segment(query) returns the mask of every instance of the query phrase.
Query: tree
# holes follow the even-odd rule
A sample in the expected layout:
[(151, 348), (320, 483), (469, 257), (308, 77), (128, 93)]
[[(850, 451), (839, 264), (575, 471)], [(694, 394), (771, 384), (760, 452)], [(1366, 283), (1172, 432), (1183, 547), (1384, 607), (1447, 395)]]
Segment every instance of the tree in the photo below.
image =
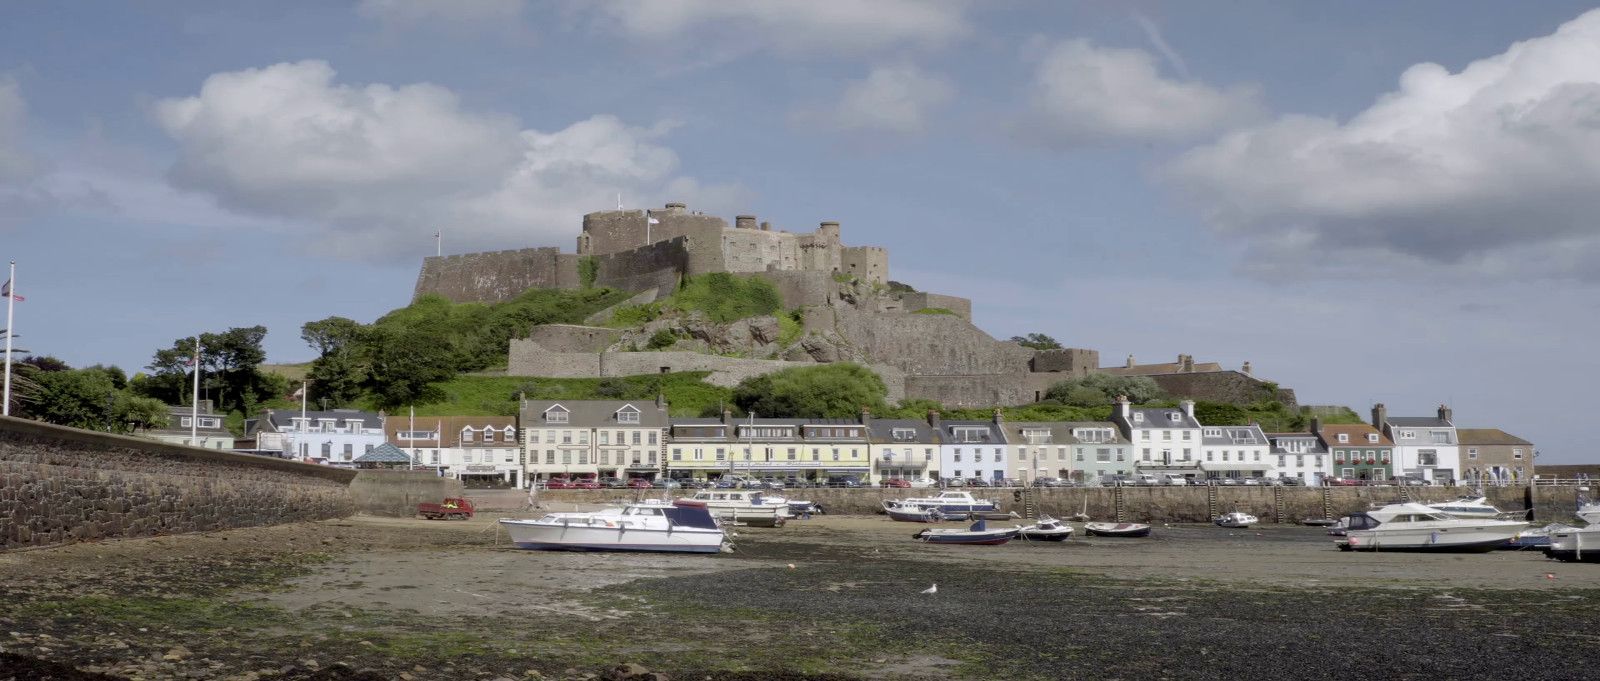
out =
[(1044, 396), (1072, 406), (1088, 407), (1107, 404), (1118, 396), (1126, 396), (1134, 404), (1148, 403), (1160, 396), (1162, 391), (1152, 378), (1140, 376), (1121, 376), (1097, 372), (1082, 376), (1055, 383)]
[(22, 414), (27, 417), (59, 425), (94, 430), (104, 430), (107, 416), (107, 395), (117, 395), (110, 378), (103, 370), (86, 369), (61, 371), (35, 371), (32, 380), (37, 384), (23, 404)]
[(418, 330), (393, 330), (380, 327), (372, 330), (368, 348), (370, 367), (364, 387), (374, 396), (381, 407), (392, 408), (406, 405), (425, 404), (442, 400), (445, 394), (436, 384), (455, 377), (455, 367), (450, 357), (437, 351), (446, 341), (440, 333)]
[(367, 334), (367, 327), (347, 318), (330, 317), (320, 321), (309, 322), (302, 327), (302, 339), (320, 354), (313, 362), (307, 376), (310, 381), (311, 399), (320, 402), (325, 399), (334, 406), (341, 407), (347, 405), (361, 396), (368, 369), (362, 359), (363, 341)]
[(734, 388), (733, 401), (742, 411), (764, 417), (795, 418), (851, 418), (859, 415), (863, 406), (875, 413), (886, 413), (888, 409), (885, 400), (887, 390), (881, 378), (867, 368), (851, 363), (837, 362), (810, 367), (794, 367), (746, 379)]
[(1025, 336), (1016, 336), (1011, 338), (1010, 341), (1022, 346), (1038, 350), (1061, 349), (1060, 343), (1050, 336), (1040, 333), (1030, 333)]
[(1246, 425), (1250, 419), (1246, 409), (1235, 404), (1205, 401), (1196, 401), (1195, 414), (1196, 420), (1202, 424), (1210, 426), (1229, 426)]
[(49, 372), (72, 370), (66, 362), (52, 356), (36, 356), (30, 355), (19, 360), (20, 363), (32, 366), (42, 371)]
[(148, 430), (156, 428), (164, 428), (170, 425), (170, 406), (157, 399), (124, 394), (116, 400), (114, 411), (119, 428), (125, 425), (135, 430)]
[[(233, 327), (222, 333), (203, 333), (199, 338), (201, 349), (198, 366), (202, 373), (202, 390), (209, 395), (214, 395), (218, 410), (224, 413), (237, 409), (249, 414), (254, 412), (256, 404), (280, 392), (274, 382), (257, 369), (266, 357), (261, 344), (267, 332), (266, 327), (260, 325), (252, 327)], [(153, 374), (133, 384), (142, 395), (159, 399), (169, 404), (189, 404), (191, 397), (190, 380), (194, 372), (195, 338), (178, 338), (171, 348), (158, 350), (148, 368)]]

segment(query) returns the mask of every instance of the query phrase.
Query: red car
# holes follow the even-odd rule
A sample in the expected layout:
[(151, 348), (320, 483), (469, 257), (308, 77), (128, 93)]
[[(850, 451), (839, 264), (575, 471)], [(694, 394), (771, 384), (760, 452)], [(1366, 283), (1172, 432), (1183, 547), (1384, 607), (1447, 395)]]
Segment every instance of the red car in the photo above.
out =
[(577, 484), (565, 478), (551, 478), (545, 482), (545, 489), (575, 489)]
[(598, 489), (602, 486), (597, 478), (590, 477), (586, 478), (583, 478), (573, 483), (576, 488), (583, 489)]
[(648, 479), (642, 478), (633, 478), (627, 481), (627, 487), (637, 489), (653, 489), (654, 485)]
[(912, 486), (910, 481), (897, 479), (888, 479), (881, 482), (882, 486), (886, 488), (909, 488)]
[(1363, 481), (1357, 479), (1334, 477), (1326, 480), (1326, 485), (1331, 486), (1363, 486)]

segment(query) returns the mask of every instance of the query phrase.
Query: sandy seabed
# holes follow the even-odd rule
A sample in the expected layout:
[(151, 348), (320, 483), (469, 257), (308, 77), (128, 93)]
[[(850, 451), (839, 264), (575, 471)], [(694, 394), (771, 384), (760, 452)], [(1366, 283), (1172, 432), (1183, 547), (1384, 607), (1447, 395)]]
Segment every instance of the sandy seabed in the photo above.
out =
[(1149, 539), (1074, 538), (1062, 543), (1014, 542), (998, 547), (926, 545), (910, 537), (923, 526), (872, 516), (822, 516), (776, 529), (734, 528), (735, 553), (711, 555), (603, 554), (515, 551), (491, 517), (451, 522), (362, 516), (338, 521), (92, 544), (0, 555), (0, 681), (14, 678), (423, 679), (582, 678), (631, 662), (677, 679), (841, 678), (1346, 679), (1354, 674), (1374, 678), (1586, 679), (1600, 662), (1600, 565), (1554, 563), (1537, 553), (1429, 554), (1339, 552), (1321, 528), (1267, 525), (1246, 531), (1200, 526), (1158, 527)]

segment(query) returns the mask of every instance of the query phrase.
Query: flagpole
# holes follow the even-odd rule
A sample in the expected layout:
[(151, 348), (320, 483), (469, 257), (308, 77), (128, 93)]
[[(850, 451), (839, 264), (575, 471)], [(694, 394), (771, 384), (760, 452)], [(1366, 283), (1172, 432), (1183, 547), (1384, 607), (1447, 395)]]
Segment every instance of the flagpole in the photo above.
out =
[(410, 408), (410, 428), (407, 434), (407, 441), (411, 448), (411, 455), (414, 462), (420, 458), (414, 443), (415, 427), (415, 415), (414, 404)]
[(10, 416), (11, 391), (12, 339), (15, 334), (13, 330), (15, 291), (15, 261), (10, 261), (10, 278), (8, 279), (7, 312), (6, 344), (5, 357), (4, 398), (3, 415)]
[(195, 337), (193, 390), (191, 422), (191, 435), (190, 442), (191, 446), (198, 446), (197, 430), (198, 420), (198, 394), (201, 368), (200, 355), (201, 348), (199, 338)]
[(442, 257), (442, 230), (436, 230), (436, 257)]

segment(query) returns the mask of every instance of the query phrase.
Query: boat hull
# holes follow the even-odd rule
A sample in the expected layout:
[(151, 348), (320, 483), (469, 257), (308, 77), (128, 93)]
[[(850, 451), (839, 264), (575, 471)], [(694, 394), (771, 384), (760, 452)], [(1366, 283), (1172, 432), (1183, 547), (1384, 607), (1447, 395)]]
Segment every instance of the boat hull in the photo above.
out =
[(1590, 526), (1589, 528), (1551, 533), (1548, 537), (1550, 544), (1544, 551), (1547, 557), (1565, 562), (1600, 562), (1600, 530), (1590, 529), (1597, 526)]
[(1122, 523), (1115, 524), (1107, 523), (1091, 523), (1085, 525), (1085, 533), (1089, 536), (1127, 538), (1147, 537), (1150, 533), (1151, 526), (1142, 524)]
[(519, 548), (530, 550), (715, 553), (720, 550), (724, 536), (722, 531), (692, 528), (644, 529), (629, 527), (604, 527), (569, 525), (531, 521), (511, 521), (503, 520), (499, 523), (506, 528), (512, 542)]
[(1020, 538), (1030, 541), (1064, 541), (1070, 538), (1073, 534), (1072, 530), (1069, 528), (1064, 530), (1023, 530), (1020, 534)]
[(1409, 528), (1390, 530), (1347, 530), (1344, 541), (1336, 542), (1341, 550), (1354, 551), (1482, 552), (1491, 551), (1510, 542), (1516, 535), (1527, 527), (1525, 523), (1506, 523), (1491, 521), (1482, 525), (1441, 528)]
[(936, 544), (969, 545), (1000, 545), (1008, 542), (1018, 536), (1018, 529), (999, 531), (986, 531), (978, 532), (958, 530), (924, 530), (913, 536), (927, 543)]
[(947, 518), (942, 514), (934, 511), (922, 510), (907, 510), (887, 509), (886, 514), (893, 520), (903, 522), (930, 523), (941, 522)]

